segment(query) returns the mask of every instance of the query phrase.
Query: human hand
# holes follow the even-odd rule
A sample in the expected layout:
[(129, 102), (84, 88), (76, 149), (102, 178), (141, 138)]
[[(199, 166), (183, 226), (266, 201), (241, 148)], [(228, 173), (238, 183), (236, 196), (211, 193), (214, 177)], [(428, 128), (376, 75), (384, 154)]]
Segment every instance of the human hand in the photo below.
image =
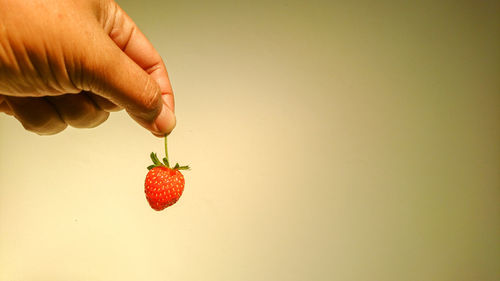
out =
[(162, 136), (171, 132), (175, 126), (174, 99), (166, 68), (160, 56), (144, 35), (120, 7), (112, 0), (33, 0), (29, 1), (7, 0), (0, 0), (0, 111), (12, 115), (19, 120), (26, 129), (42, 135), (59, 133), (69, 125), (78, 128), (90, 128), (99, 125), (108, 118), (110, 112), (124, 108), (134, 120), (157, 136)]

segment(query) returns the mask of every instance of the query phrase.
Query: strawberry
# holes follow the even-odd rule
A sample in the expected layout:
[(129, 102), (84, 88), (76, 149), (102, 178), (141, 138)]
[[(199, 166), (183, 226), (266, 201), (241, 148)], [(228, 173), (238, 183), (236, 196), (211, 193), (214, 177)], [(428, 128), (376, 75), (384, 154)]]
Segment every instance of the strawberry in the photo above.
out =
[(181, 166), (177, 163), (173, 168), (170, 168), (168, 159), (167, 146), (167, 139), (165, 136), (165, 152), (166, 156), (161, 163), (156, 154), (153, 151), (150, 156), (154, 164), (148, 167), (149, 172), (146, 176), (145, 185), (145, 190), (146, 198), (152, 208), (157, 211), (160, 211), (172, 205), (178, 201), (184, 190), (185, 180), (180, 170), (188, 170), (190, 166)]

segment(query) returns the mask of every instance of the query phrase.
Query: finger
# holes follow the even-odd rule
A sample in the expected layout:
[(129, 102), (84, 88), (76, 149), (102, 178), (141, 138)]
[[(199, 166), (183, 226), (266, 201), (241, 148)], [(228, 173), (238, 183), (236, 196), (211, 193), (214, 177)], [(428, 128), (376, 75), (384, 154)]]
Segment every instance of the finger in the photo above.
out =
[(4, 98), (11, 109), (14, 116), (23, 126), (27, 130), (42, 135), (50, 135), (58, 133), (65, 129), (67, 125), (61, 118), (53, 106), (44, 98), (26, 97), (16, 97), (8, 96)]
[(163, 102), (158, 84), (139, 66), (122, 51), (106, 34), (102, 34), (101, 42), (95, 44), (100, 47), (94, 54), (98, 56), (93, 60), (88, 60), (82, 59), (83, 63), (88, 63), (84, 67), (89, 74), (90, 81), (88, 90), (99, 95), (124, 108), (133, 119), (138, 123), (155, 134), (162, 135), (169, 134), (173, 129), (175, 125), (175, 115)]
[(90, 72), (94, 74), (92, 78), (93, 83), (89, 84), (89, 90), (94, 93), (100, 95), (114, 103), (124, 108), (131, 117), (138, 123), (152, 132), (161, 135), (169, 134), (173, 129), (175, 125), (175, 117), (172, 111), (163, 103), (158, 85), (149, 75), (127, 56), (107, 37), (108, 45), (105, 40), (101, 45), (101, 57), (95, 61), (96, 65), (90, 67)]
[[(117, 63), (117, 59), (114, 60), (115, 67), (102, 73), (109, 75), (103, 77), (113, 80), (108, 80), (108, 87), (104, 87), (104, 92), (118, 92), (118, 96), (106, 96), (106, 94), (98, 93), (125, 108), (132, 118), (155, 134), (162, 136), (171, 132), (175, 126), (174, 101), (172, 90), (166, 69), (160, 57), (151, 44), (128, 16), (120, 9), (116, 3), (110, 1), (111, 5), (105, 18), (104, 23), (106, 35), (120, 51), (122, 56), (124, 56), (136, 66), (127, 67), (124, 58), (119, 59), (121, 63)], [(138, 102), (135, 106), (140, 105), (136, 109), (129, 107), (134, 105), (134, 101)], [(135, 91), (141, 91), (145, 93), (140, 96)], [(143, 107), (141, 113), (141, 103), (150, 107)], [(118, 87), (129, 87), (122, 91)], [(143, 71), (132, 70), (137, 67)], [(149, 78), (142, 77), (145, 73)], [(151, 122), (151, 112), (154, 117)], [(105, 65), (102, 60), (101, 66)], [(126, 77), (125, 81), (119, 82)], [(150, 114), (144, 116), (145, 112)], [(123, 67), (116, 67), (117, 64)], [(152, 91), (157, 92), (152, 95)]]
[(5, 100), (6, 99), (2, 96), (0, 96), (0, 112), (7, 113), (5, 114), (11, 115), (13, 114), (12, 110)]
[(115, 112), (124, 109), (109, 100), (103, 97), (90, 92), (85, 92), (88, 97), (103, 110), (109, 112)]
[(165, 103), (171, 110), (175, 112), (174, 99), (172, 88), (165, 65), (161, 57), (150, 42), (133, 21), (115, 2), (112, 2), (113, 7), (109, 10), (113, 11), (110, 21), (112, 24), (107, 28), (109, 31), (109, 36), (123, 52), (152, 77), (157, 83), (160, 88)]
[(0, 112), (1, 112), (5, 113), (9, 115), (13, 115), (12, 109), (10, 107), (6, 102), (4, 102), (0, 104)]
[(66, 94), (64, 95), (47, 97), (48, 100), (56, 109), (63, 121), (69, 125), (76, 128), (92, 128), (97, 126), (107, 120), (109, 113), (102, 110), (84, 93), (80, 93), (78, 94)]

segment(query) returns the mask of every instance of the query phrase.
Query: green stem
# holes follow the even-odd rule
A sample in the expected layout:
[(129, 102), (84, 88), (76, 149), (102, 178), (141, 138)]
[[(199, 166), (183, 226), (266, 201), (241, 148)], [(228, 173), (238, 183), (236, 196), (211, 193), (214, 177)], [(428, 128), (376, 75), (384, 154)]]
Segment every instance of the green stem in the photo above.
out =
[(168, 162), (169, 159), (168, 158), (167, 140), (167, 136), (164, 137), (165, 152), (165, 156)]

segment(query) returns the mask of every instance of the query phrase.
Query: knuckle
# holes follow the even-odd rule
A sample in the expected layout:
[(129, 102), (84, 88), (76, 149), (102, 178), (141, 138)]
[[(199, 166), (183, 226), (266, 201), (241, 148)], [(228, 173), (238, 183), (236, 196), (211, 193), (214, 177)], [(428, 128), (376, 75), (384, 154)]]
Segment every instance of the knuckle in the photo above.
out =
[(66, 112), (66, 113), (63, 117), (64, 121), (70, 125), (73, 126), (76, 124), (87, 122), (87, 120), (92, 120), (95, 114), (94, 110), (87, 110), (81, 107), (74, 107), (73, 110)]
[(93, 121), (88, 128), (93, 128), (98, 126), (105, 122), (109, 117), (109, 112), (106, 112), (102, 111), (100, 115), (95, 117)]
[(64, 130), (67, 126), (67, 124), (58, 120), (54, 119), (51, 119), (43, 121), (27, 122), (22, 122), (23, 127), (27, 130), (31, 132), (35, 133), (39, 135), (53, 135), (58, 133)]
[(98, 105), (101, 109), (107, 112), (111, 112), (118, 111), (122, 109), (121, 107), (109, 101), (101, 101), (103, 102), (99, 102)]
[(67, 122), (69, 125), (75, 128), (92, 128), (96, 127), (101, 124), (107, 120), (109, 116), (108, 112), (101, 111), (97, 111), (92, 114), (87, 114), (79, 118), (75, 118), (72, 120)]

